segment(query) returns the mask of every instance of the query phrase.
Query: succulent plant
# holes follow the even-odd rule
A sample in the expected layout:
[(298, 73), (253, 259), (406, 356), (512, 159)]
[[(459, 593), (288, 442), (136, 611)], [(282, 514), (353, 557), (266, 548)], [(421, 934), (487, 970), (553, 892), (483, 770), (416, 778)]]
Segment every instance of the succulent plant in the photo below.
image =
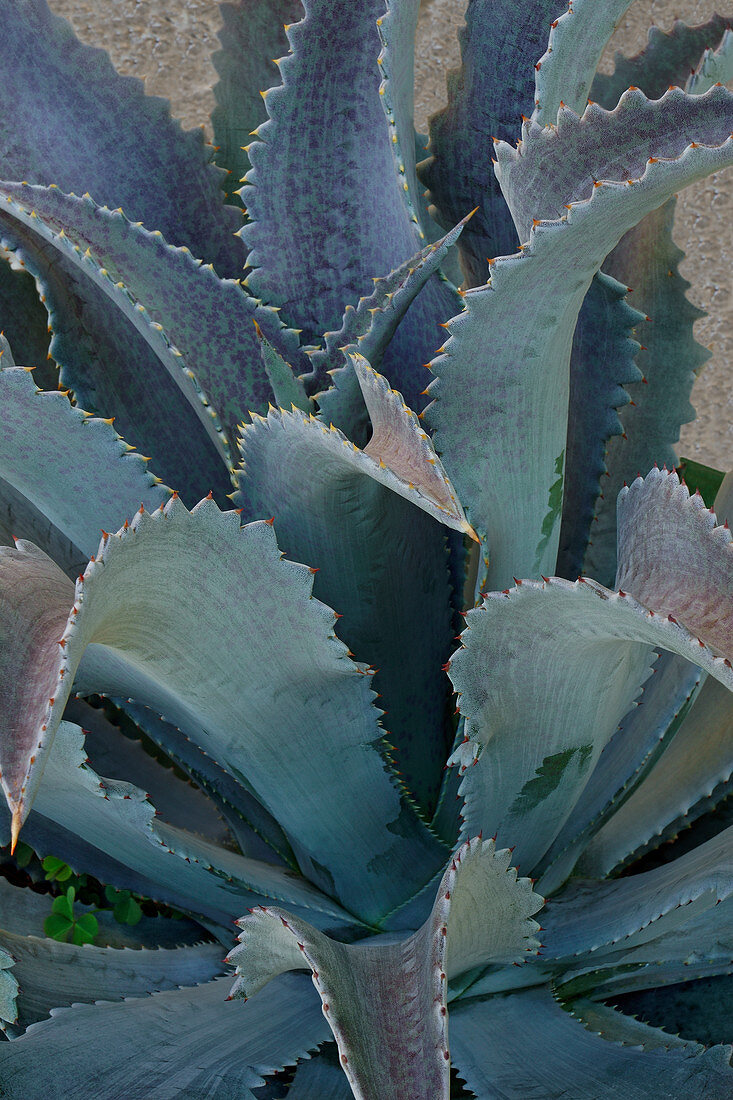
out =
[[(644, 53), (596, 76), (600, 53), (629, 0), (469, 2), (459, 70), (427, 139), (413, 132), (413, 41), (419, 0), (244, 0), (224, 5), (213, 150), (49, 12), (44, 0), (19, 0), (3, 7), (1, 177), (0, 202), (3, 433), (0, 442), (0, 766), (5, 794), (0, 841), (36, 852), (58, 897), (36, 892), (7, 849), (0, 881), (0, 1096), (32, 1100), (59, 1089), (65, 1097), (435, 1100), (440, 1097), (730, 1097), (731, 1048), (679, 1037), (614, 1008), (617, 998), (690, 980), (715, 994), (733, 967), (730, 797), (733, 657), (733, 479), (710, 476), (705, 499), (680, 480), (675, 444), (702, 361), (671, 232), (676, 190), (733, 162), (733, 34), (727, 19), (651, 34)], [(74, 874), (104, 884), (111, 908), (80, 906)]]

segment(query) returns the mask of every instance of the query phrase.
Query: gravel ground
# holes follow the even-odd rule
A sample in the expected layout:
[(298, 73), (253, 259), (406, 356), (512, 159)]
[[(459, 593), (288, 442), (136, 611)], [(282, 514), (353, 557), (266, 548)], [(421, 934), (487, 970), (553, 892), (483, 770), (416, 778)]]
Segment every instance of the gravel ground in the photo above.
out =
[[(53, 9), (71, 20), (79, 36), (87, 42), (106, 47), (119, 71), (144, 78), (149, 92), (170, 98), (174, 113), (188, 127), (206, 125), (214, 102), (211, 90), (217, 78), (210, 59), (218, 44), (217, 33), (220, 23), (218, 3), (208, 0), (49, 0)], [(697, 323), (696, 337), (714, 353), (704, 368), (692, 392), (699, 419), (683, 428), (679, 449), (684, 455), (727, 470), (733, 464), (733, 172), (719, 174), (683, 192), (677, 212), (676, 241), (688, 256), (680, 270), (693, 285), (688, 296), (711, 314)], [(417, 126), (424, 131), (427, 118), (445, 102), (445, 73), (459, 63), (455, 30), (462, 24), (465, 5), (461, 0), (423, 0), (416, 52)], [(692, 24), (705, 21), (715, 10), (714, 0), (637, 0), (615, 34), (601, 66), (610, 70), (614, 49), (631, 55), (643, 47), (650, 22), (668, 31), (676, 17)]]

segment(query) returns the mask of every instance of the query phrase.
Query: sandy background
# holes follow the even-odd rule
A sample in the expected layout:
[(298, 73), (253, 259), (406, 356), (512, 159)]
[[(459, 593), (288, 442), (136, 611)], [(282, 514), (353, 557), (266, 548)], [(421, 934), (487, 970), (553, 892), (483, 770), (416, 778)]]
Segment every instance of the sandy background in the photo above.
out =
[[(48, 0), (54, 10), (70, 19), (83, 41), (106, 47), (119, 71), (144, 78), (149, 92), (170, 98), (173, 112), (186, 126), (207, 125), (214, 101), (211, 89), (217, 78), (210, 59), (218, 47), (219, 9), (215, 0)], [(676, 240), (688, 256), (680, 270), (693, 284), (688, 296), (711, 314), (696, 324), (696, 338), (713, 349), (713, 358), (705, 365), (692, 393), (699, 419), (683, 428), (680, 453), (723, 469), (733, 468), (733, 174), (730, 170), (684, 191), (678, 206)], [(455, 29), (463, 23), (464, 0), (423, 0), (416, 55), (416, 124), (425, 131), (427, 117), (445, 102), (445, 72), (459, 63)], [(712, 0), (637, 0), (616, 32), (602, 65), (608, 71), (614, 49), (631, 55), (643, 47), (651, 21), (668, 31), (676, 17), (693, 24), (707, 20), (716, 9)]]

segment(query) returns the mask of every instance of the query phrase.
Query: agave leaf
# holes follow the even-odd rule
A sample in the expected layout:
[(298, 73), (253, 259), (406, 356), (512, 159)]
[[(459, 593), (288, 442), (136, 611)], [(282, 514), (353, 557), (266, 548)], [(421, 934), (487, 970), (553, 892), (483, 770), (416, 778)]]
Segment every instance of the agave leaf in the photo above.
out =
[(115, 282), (122, 281), (134, 298), (145, 306), (154, 325), (162, 326), (166, 340), (181, 353), (184, 368), (191, 369), (222, 420), (229, 437), (250, 408), (263, 412), (272, 394), (261, 366), (258, 342), (252, 321), (256, 321), (262, 332), (303, 370), (308, 362), (299, 350), (297, 335), (283, 326), (274, 309), (263, 307), (248, 296), (236, 280), (218, 278), (210, 265), (203, 265), (185, 248), (172, 248), (159, 231), (150, 232), (140, 224), (131, 222), (120, 211), (98, 206), (91, 198), (64, 194), (60, 189), (0, 183), (0, 196), (10, 197), (19, 207), (34, 211), (51, 232), (47, 237), (62, 233), (83, 250), (89, 248), (96, 261)]
[(699, 63), (687, 82), (686, 88), (690, 94), (699, 95), (703, 94), (717, 83), (725, 84), (733, 79), (733, 31), (729, 28), (725, 32), (717, 48), (711, 46), (705, 50)]
[(497, 833), (502, 844), (511, 836), (519, 863), (529, 870), (543, 856), (575, 805), (602, 750), (633, 703), (650, 672), (654, 648), (665, 648), (700, 666), (733, 689), (733, 674), (725, 662), (675, 621), (653, 612), (623, 592), (612, 592), (593, 582), (552, 580), (543, 583), (525, 582), (506, 593), (490, 593), (480, 608), (468, 613), (462, 649), (452, 658), (450, 672), (466, 722), (466, 741), (450, 759), (465, 772), (461, 790), (465, 800), (465, 830)]
[(714, 512), (706, 507), (700, 495), (691, 496), (674, 471), (654, 469), (644, 479), (638, 478), (620, 494), (618, 505), (619, 556), (616, 586), (632, 592), (636, 598), (659, 612), (677, 617), (716, 652), (733, 656), (733, 626), (722, 599), (733, 588), (733, 567), (732, 538), (727, 525), (717, 525)]
[[(283, 84), (266, 92), (265, 102), (269, 117), (248, 151), (253, 166), (241, 195), (252, 220), (240, 233), (251, 251), (246, 284), (258, 298), (281, 305), (287, 322), (303, 330), (306, 342), (313, 342), (325, 331), (338, 328), (345, 303), (355, 303), (371, 285), (372, 273), (395, 269), (413, 255), (424, 241), (407, 198), (408, 184), (395, 168), (390, 134), (381, 101), (377, 60), (380, 48), (376, 19), (385, 12), (383, 0), (370, 0), (355, 7), (349, 0), (307, 0), (305, 18), (287, 29), (291, 53), (279, 62)], [(439, 338), (438, 324), (454, 310), (455, 290), (437, 278), (430, 280), (392, 341), (385, 372), (413, 408), (419, 406), (418, 364), (429, 359)], [(292, 165), (308, 163), (308, 174), (296, 184)], [(338, 128), (338, 142), (333, 141), (333, 122)]]
[(338, 632), (359, 657), (378, 669), (373, 685), (383, 696), (389, 733), (398, 750), (399, 767), (410, 790), (426, 808), (434, 803), (441, 770), (449, 749), (444, 728), (447, 682), (438, 674), (449, 656), (453, 637), (444, 532), (411, 505), (455, 528), (465, 524), (461, 509), (420, 422), (359, 355), (351, 360), (373, 418), (374, 434), (364, 453), (355, 448), (338, 432), (300, 414), (275, 413), (245, 429), (242, 439), (243, 469), (235, 502), (242, 505), (245, 520), (275, 514), (275, 528), (284, 551), (293, 559), (307, 561), (318, 569), (313, 589), (317, 597), (344, 614)]
[(82, 727), (85, 735), (85, 750), (89, 764), (100, 775), (132, 784), (144, 790), (166, 822), (176, 825), (216, 843), (231, 845), (231, 838), (214, 804), (203, 792), (179, 777), (174, 771), (149, 755), (139, 742), (128, 738), (106, 718), (104, 713), (81, 700), (72, 698), (65, 708), (64, 719)]
[[(54, 389), (57, 383), (57, 372), (55, 364), (49, 358), (49, 348), (48, 315), (40, 296), (40, 292), (33, 277), (19, 265), (11, 251), (0, 254), (8, 262), (0, 262), (0, 322), (4, 338), (8, 345), (13, 348), (20, 363), (34, 366), (36, 371), (36, 382), (41, 388)], [(10, 365), (9, 353), (5, 352), (3, 366)]]
[(582, 571), (602, 476), (606, 471), (604, 460), (607, 442), (611, 436), (621, 434), (623, 430), (617, 411), (630, 401), (624, 386), (642, 378), (634, 359), (640, 347), (631, 334), (633, 327), (644, 319), (644, 315), (631, 308), (625, 300), (626, 286), (600, 272), (594, 278), (580, 311), (571, 349), (566, 468), (557, 568), (557, 574), (574, 580)]
[(595, 104), (590, 104), (581, 116), (565, 107), (559, 111), (556, 127), (542, 127), (532, 121), (523, 123), (521, 151), (503, 142), (496, 144), (497, 174), (521, 239), (526, 240), (534, 219), (552, 219), (561, 217), (565, 204), (588, 198), (593, 192), (595, 182), (608, 180), (637, 181), (643, 174), (650, 159), (676, 160), (697, 141), (720, 146), (730, 135), (733, 112), (733, 96), (723, 87), (712, 88), (705, 96), (691, 96), (673, 86), (659, 100), (649, 100), (639, 88), (631, 88), (623, 94), (615, 110), (608, 112)]
[(710, 355), (693, 338), (693, 322), (704, 314), (684, 296), (689, 283), (679, 274), (678, 265), (684, 254), (672, 241), (672, 231), (676, 201), (674, 197), (628, 232), (603, 263), (606, 270), (634, 286), (633, 297), (651, 319), (638, 325), (637, 336), (644, 346), (637, 357), (644, 381), (625, 386), (634, 402), (619, 411), (624, 435), (610, 438), (605, 457), (607, 476), (602, 477), (602, 493), (596, 501), (590, 542), (582, 568), (603, 581), (611, 582), (616, 570), (616, 499), (624, 483), (655, 465), (675, 467), (677, 463), (676, 443), (681, 425), (695, 417), (690, 398), (695, 375)]
[(119, 431), (135, 446), (145, 447), (161, 477), (179, 485), (183, 493), (195, 500), (213, 487), (222, 498), (230, 485), (227, 473), (228, 442), (215, 413), (177, 349), (171, 346), (165, 335), (124, 286), (116, 283), (91, 255), (12, 201), (0, 205), (0, 222), (27, 266), (41, 283), (54, 332), (52, 351), (60, 365), (61, 384), (73, 388), (77, 404), (98, 416), (113, 415)]
[(422, 188), (417, 179), (415, 154), (416, 150), (414, 120), (414, 65), (415, 37), (421, 0), (385, 0), (386, 11), (376, 19), (382, 46), (378, 60), (383, 79), (380, 89), (384, 109), (387, 119), (395, 165), (399, 175), (407, 185), (407, 193), (412, 213), (418, 223), (419, 197)]
[[(331, 375), (331, 387), (317, 395), (321, 418), (339, 428), (357, 445), (363, 446), (368, 437), (368, 416), (358, 384), (349, 366), (348, 351), (360, 352), (375, 370), (380, 366), (387, 348), (406, 312), (430, 276), (438, 271), (439, 266), (471, 215), (469, 215), (449, 233), (424, 248), (421, 252), (383, 278), (376, 279), (373, 294), (359, 299), (356, 308), (348, 304), (339, 330), (324, 334), (325, 347), (309, 353), (313, 369), (310, 384), (311, 390), (327, 382), (327, 375)], [(420, 373), (423, 365), (412, 363), (411, 389), (427, 381)], [(460, 309), (460, 296), (455, 294), (450, 312)]]
[[(542, 889), (551, 894), (570, 874), (580, 853), (609, 818), (641, 784), (658, 758), (683, 722), (705, 679), (705, 674), (681, 657), (663, 651), (654, 664), (653, 675), (642, 685), (641, 694), (603, 750), (591, 776), (566, 822), (542, 863)], [(717, 685), (727, 695), (727, 688)]]
[(100, 778), (85, 762), (82, 731), (69, 723), (60, 724), (28, 826), (29, 837), (40, 856), (49, 850), (35, 832), (35, 813), (61, 828), (51, 841), (53, 851), (79, 871), (97, 873), (97, 867), (85, 865), (85, 851), (67, 845), (63, 830), (99, 847), (107, 856), (132, 872), (133, 878), (127, 882), (105, 877), (105, 881), (208, 917), (222, 923), (245, 906), (271, 896), (313, 911), (313, 920), (321, 920), (320, 910), (328, 915), (328, 924), (350, 920), (337, 905), (296, 874), (211, 845), (189, 833), (158, 820), (143, 791), (126, 782)]
[(260, 343), (261, 357), (277, 406), (288, 409), (292, 406), (310, 413), (314, 407), (311, 399), (307, 396), (303, 382), (300, 377), (296, 375), (291, 366), (263, 335), (259, 327), (255, 321), (256, 330)]
[(726, 32), (733, 24), (730, 18), (715, 15), (706, 23), (691, 28), (678, 19), (668, 33), (653, 25), (649, 29), (647, 46), (631, 60), (616, 52), (613, 74), (597, 73), (591, 88), (590, 99), (611, 111), (617, 104), (622, 94), (630, 87), (640, 88), (649, 99), (660, 99), (672, 84), (694, 90), (688, 84), (691, 72), (695, 71), (706, 51), (718, 48)]
[(176, 726), (165, 720), (148, 708), (131, 700), (114, 700), (119, 715), (127, 715), (146, 735), (153, 742), (201, 788), (218, 807), (228, 824), (243, 854), (270, 862), (281, 862), (297, 870), (297, 862), (283, 830), (244, 783), (243, 778), (235, 779)]
[(547, 50), (535, 66), (535, 106), (532, 119), (541, 126), (554, 125), (562, 105), (580, 114), (585, 109), (590, 87), (604, 48), (632, 0), (614, 0), (610, 3), (599, 4), (592, 0), (575, 0), (562, 15), (551, 24)]
[[(3, 775), (18, 825), (29, 805), (42, 768), (42, 761), (76, 674), (76, 691), (136, 698), (179, 727), (233, 775), (245, 774), (254, 791), (291, 838), (299, 860), (314, 881), (324, 880), (314, 864), (329, 866), (328, 890), (373, 919), (429, 881), (442, 859), (442, 848), (399, 797), (379, 754), (380, 729), (367, 674), (348, 658), (346, 647), (333, 634), (334, 612), (311, 597), (312, 575), (307, 567), (282, 561), (271, 527), (264, 521), (241, 529), (235, 512), (221, 513), (212, 499), (203, 501), (191, 513), (175, 496), (163, 511), (137, 514), (131, 526), (105, 540), (72, 594), (36, 549), (4, 552), (8, 585), (21, 573), (31, 602), (24, 605), (26, 616), (36, 615), (30, 594), (36, 579), (45, 586), (43, 615), (53, 624), (45, 632), (41, 621), (12, 659), (19, 665), (25, 657), (44, 671), (45, 680), (23, 707), (12, 771)], [(391, 880), (379, 871), (379, 857), (390, 860)], [(399, 845), (385, 828), (399, 820)], [(221, 692), (220, 683), (241, 684), (241, 692)], [(129, 591), (145, 591), (144, 601), (130, 603)], [(288, 743), (287, 767), (282, 762), (283, 737)], [(316, 816), (308, 810), (315, 800), (321, 809)], [(372, 793), (367, 805), (360, 796), (366, 788)], [(208, 654), (206, 667), (199, 660), (200, 649)], [(228, 629), (222, 632), (221, 617), (226, 611)], [(394, 875), (395, 860), (400, 860), (401, 874)], [(64, 612), (69, 624), (58, 629)]]
[(289, 1100), (327, 1100), (352, 1100), (353, 1094), (347, 1079), (336, 1061), (337, 1055), (331, 1057), (331, 1048), (335, 1049), (335, 1044), (327, 1044), (315, 1055), (298, 1066), (293, 1082), (288, 1091)]
[(716, 905), (701, 912), (656, 938), (618, 954), (610, 965), (601, 970), (594, 969), (568, 974), (560, 988), (561, 995), (575, 995), (574, 991), (582, 988), (592, 998), (609, 998), (619, 994), (686, 982), (697, 978), (731, 973), (733, 969), (733, 898), (729, 897)]
[[(660, 867), (628, 877), (606, 882), (592, 882), (566, 886), (562, 893), (554, 897), (544, 919), (543, 952), (547, 958), (581, 961), (586, 966), (590, 960), (586, 957), (592, 955), (596, 965), (601, 965), (609, 955), (615, 955), (618, 963), (631, 948), (647, 944), (704, 913), (733, 893), (733, 870), (730, 863), (730, 844), (733, 837), (733, 827), (729, 827), (712, 839), (673, 861)], [(636, 952), (635, 959), (656, 960), (656, 942)], [(594, 874), (583, 858), (579, 865), (580, 874)]]
[[(170, 491), (151, 474), (141, 456), (132, 452), (108, 421), (91, 417), (70, 403), (65, 394), (38, 390), (30, 371), (20, 367), (7, 366), (0, 370), (0, 404), (2, 408), (3, 430), (0, 440), (0, 477), (46, 518), (47, 522), (73, 544), (87, 559), (98, 547), (102, 527), (113, 532), (143, 503), (151, 511), (169, 498)], [(8, 352), (6, 344), (2, 362), (7, 362)], [(19, 529), (14, 534), (25, 537), (25, 532)]]
[(51, 1010), (78, 1002), (111, 1001), (209, 981), (224, 971), (221, 946), (217, 943), (157, 950), (101, 947), (86, 944), (82, 946), (29, 935), (18, 935), (0, 929), (0, 944), (15, 958), (14, 974), (20, 985), (17, 1026), (23, 1029), (49, 1015)]
[(460, 1076), (478, 1096), (499, 1095), (516, 1100), (534, 1095), (553, 1100), (569, 1096), (600, 1096), (622, 1100), (667, 1100), (669, 1096), (682, 1095), (693, 1100), (722, 1099), (730, 1089), (733, 1078), (729, 1060), (731, 1048), (717, 1047), (702, 1052), (693, 1044), (682, 1046), (670, 1036), (670, 1050), (654, 1049), (648, 1051), (622, 1046), (590, 1031), (559, 1005), (546, 987), (454, 1006), (451, 1015), (452, 1055)]
[(733, 767), (733, 695), (716, 680), (708, 680), (671, 743), (643, 783), (604, 826), (589, 845), (583, 858), (584, 865), (609, 870), (667, 830), (672, 824), (675, 834), (684, 825), (689, 811), (730, 778)]
[(488, 960), (522, 963), (539, 946), (533, 935), (539, 926), (531, 917), (543, 905), (528, 879), (518, 879), (508, 850), (496, 852), (494, 841), (468, 840), (443, 875), (430, 917), (415, 934), (397, 943), (366, 942), (353, 945), (337, 943), (281, 909), (259, 909), (240, 920), (240, 944), (228, 956), (238, 967), (232, 995), (248, 997), (284, 970), (310, 968), (328, 1020), (337, 1042), (342, 1066), (356, 1097), (412, 1097), (430, 1100), (448, 1096), (448, 1060), (446, 1025), (446, 979)]
[(219, 32), (221, 47), (212, 57), (219, 79), (214, 89), (217, 104), (212, 113), (211, 120), (214, 134), (215, 162), (229, 174), (223, 184), (228, 202), (239, 206), (238, 192), (250, 164), (245, 147), (250, 143), (252, 132), (268, 118), (261, 93), (280, 82), (276, 59), (286, 53), (288, 46), (283, 24), (288, 24), (302, 17), (301, 0), (237, 0), (219, 5), (224, 26)]
[[(466, 311), (453, 321), (444, 354), (431, 365), (438, 376), (428, 390), (435, 399), (424, 419), (436, 431), (434, 442), (475, 529), (490, 541), (489, 585), (503, 588), (514, 573), (530, 576), (553, 571), (559, 538), (569, 385), (569, 362), (574, 325), (586, 291), (604, 258), (628, 228), (667, 199), (673, 190), (733, 160), (733, 142), (729, 138), (719, 147), (689, 146), (676, 160), (651, 162), (636, 183), (600, 182), (590, 197), (574, 203), (561, 221), (539, 223), (520, 255), (496, 260), (489, 286), (465, 294)], [(492, 345), (486, 343), (486, 332), (492, 332)], [(531, 437), (524, 429), (530, 422), (533, 426)]]
[(1, 72), (5, 98), (3, 140), (0, 148), (5, 176), (45, 185), (56, 184), (65, 192), (90, 190), (101, 204), (122, 205), (130, 217), (162, 232), (169, 239), (188, 246), (199, 259), (214, 263), (221, 276), (237, 275), (245, 259), (240, 242), (233, 234), (239, 222), (236, 210), (224, 206), (220, 172), (208, 163), (210, 158), (200, 130), (183, 133), (179, 123), (171, 121), (167, 101), (145, 96), (140, 80), (117, 76), (106, 53), (79, 43), (68, 22), (50, 13), (45, 0), (18, 0), (4, 23), (5, 47)]
[(517, 245), (516, 235), (491, 167), (491, 135), (503, 140), (515, 140), (520, 112), (530, 116), (535, 96), (533, 67), (545, 49), (550, 23), (566, 9), (561, 0), (535, 0), (524, 4), (520, 18), (513, 6), (497, 5), (490, 0), (471, 0), (466, 11), (466, 27), (459, 32), (463, 68), (448, 76), (448, 107), (430, 119), (430, 159), (420, 166), (420, 178), (429, 189), (431, 199), (438, 210), (438, 220), (448, 228), (480, 203), (480, 209), (460, 241), (461, 263), (470, 287), (485, 283), (489, 274), (487, 258), (510, 253)]
[(16, 978), (10, 972), (15, 960), (5, 949), (0, 948), (0, 1026), (4, 1031), (6, 1023), (14, 1023), (17, 1019), (17, 1003), (18, 983)]
[(169, 1100), (177, 1095), (210, 1100), (253, 1100), (252, 1089), (264, 1085), (264, 1077), (295, 1061), (328, 1037), (328, 1027), (313, 995), (311, 983), (301, 975), (284, 975), (249, 1005), (226, 1001), (227, 980), (216, 980), (193, 988), (168, 991), (118, 1003), (101, 1003), (58, 1010), (51, 1019), (35, 1025), (22, 1037), (0, 1046), (0, 1069), (7, 1100), (23, 1100), (50, 1090), (91, 1095), (106, 1100), (145, 1095), (146, 1100)]

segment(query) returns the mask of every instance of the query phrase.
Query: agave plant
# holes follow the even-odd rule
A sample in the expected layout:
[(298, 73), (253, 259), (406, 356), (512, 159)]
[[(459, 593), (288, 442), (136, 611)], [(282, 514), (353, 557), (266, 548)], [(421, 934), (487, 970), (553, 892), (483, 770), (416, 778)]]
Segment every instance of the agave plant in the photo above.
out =
[(527, 5), (470, 0), (462, 40), (462, 65), (427, 139), (413, 133), (412, 83), (417, 0), (244, 0), (224, 5), (213, 150), (51, 14), (43, 0), (3, 5), (1, 176), (0, 191), (2, 370), (0, 611), (2, 843), (29, 845), (52, 872), (92, 876), (120, 898), (151, 899), (124, 925), (79, 907), (73, 886), (56, 900), (28, 888), (5, 852), (0, 941), (0, 1094), (5, 1097), (260, 1097), (436, 1100), (440, 1097), (730, 1097), (730, 1048), (674, 1035), (613, 1008), (616, 997), (693, 980), (715, 991), (733, 966), (730, 792), (733, 669), (732, 479), (717, 488), (716, 513), (678, 477), (674, 447), (702, 353), (671, 233), (675, 191), (733, 162), (733, 36), (727, 19), (652, 34), (642, 55), (595, 76), (603, 47), (630, 0), (532, 0)]

